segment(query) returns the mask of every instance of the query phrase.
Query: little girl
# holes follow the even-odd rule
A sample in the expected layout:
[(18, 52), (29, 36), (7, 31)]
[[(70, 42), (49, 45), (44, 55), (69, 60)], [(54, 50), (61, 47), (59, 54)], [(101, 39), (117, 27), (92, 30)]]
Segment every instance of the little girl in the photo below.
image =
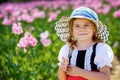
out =
[(66, 43), (61, 49), (58, 57), (59, 61), (59, 65), (58, 76), (59, 80), (109, 80), (110, 78), (110, 67), (112, 66), (111, 63), (114, 57), (113, 52), (109, 45), (108, 46), (105, 42), (106, 40), (107, 42), (109, 33), (106, 26), (101, 23), (98, 19), (98, 17), (96, 13), (91, 9), (86, 7), (79, 7), (73, 11), (70, 17), (64, 17), (58, 21), (56, 23), (55, 29), (57, 34), (62, 40), (66, 42)]

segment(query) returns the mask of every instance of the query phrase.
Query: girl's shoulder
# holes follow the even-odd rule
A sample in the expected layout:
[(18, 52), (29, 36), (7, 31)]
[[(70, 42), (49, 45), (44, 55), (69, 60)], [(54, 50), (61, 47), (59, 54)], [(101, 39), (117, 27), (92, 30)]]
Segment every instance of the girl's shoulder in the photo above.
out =
[(108, 47), (109, 45), (105, 43), (98, 42), (97, 46), (98, 44), (99, 48), (100, 46), (104, 46)]
[(69, 50), (69, 46), (70, 45), (66, 44), (62, 46), (60, 50), (59, 55), (68, 55)]
[(68, 44), (64, 44), (61, 49), (64, 48), (62, 49), (66, 48), (64, 49), (69, 49), (69, 45)]
[(102, 50), (100, 49), (105, 50), (107, 49), (108, 50), (112, 50), (110, 46), (109, 45), (105, 43), (99, 43), (101, 42), (98, 43), (96, 48), (98, 49), (96, 50)]
[(96, 53), (102, 55), (102, 56), (107, 55), (113, 55), (113, 50), (112, 49), (108, 44), (104, 43), (98, 43), (96, 49)]
[(96, 48), (96, 52), (95, 63), (99, 66), (97, 67), (102, 67), (106, 65), (111, 67), (111, 63), (114, 57), (114, 55), (113, 51), (109, 45), (104, 43), (98, 43)]
[(62, 57), (67, 58), (68, 58), (69, 49), (69, 45), (67, 44), (66, 44), (62, 46), (59, 52), (58, 59), (59, 61), (58, 65), (60, 66), (62, 61)]

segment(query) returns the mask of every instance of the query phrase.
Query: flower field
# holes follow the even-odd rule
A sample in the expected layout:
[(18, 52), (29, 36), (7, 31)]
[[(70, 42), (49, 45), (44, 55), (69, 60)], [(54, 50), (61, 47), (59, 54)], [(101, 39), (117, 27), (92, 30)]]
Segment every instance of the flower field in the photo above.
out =
[(44, 1), (36, 1), (32, 0), (34, 1), (24, 2), (11, 2), (1, 3), (0, 6), (0, 80), (57, 80), (58, 58), (57, 60), (58, 53), (59, 55), (59, 50), (65, 43), (61, 41), (59, 37), (57, 37), (54, 27), (56, 21), (65, 16), (70, 16), (72, 10), (80, 6), (87, 6), (95, 10), (98, 14), (99, 18), (108, 28), (110, 33), (109, 40), (107, 43), (111, 46), (113, 50), (115, 55), (119, 57), (120, 55), (120, 46), (119, 48), (120, 42), (120, 0), (115, 0), (117, 1), (111, 0), (68, 0)]

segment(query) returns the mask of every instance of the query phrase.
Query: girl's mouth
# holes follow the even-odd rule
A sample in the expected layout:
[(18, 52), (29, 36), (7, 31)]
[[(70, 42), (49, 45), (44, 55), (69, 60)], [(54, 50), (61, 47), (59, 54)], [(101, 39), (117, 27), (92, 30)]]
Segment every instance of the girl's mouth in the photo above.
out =
[(82, 34), (78, 34), (81, 35), (87, 35), (87, 33), (80, 33)]

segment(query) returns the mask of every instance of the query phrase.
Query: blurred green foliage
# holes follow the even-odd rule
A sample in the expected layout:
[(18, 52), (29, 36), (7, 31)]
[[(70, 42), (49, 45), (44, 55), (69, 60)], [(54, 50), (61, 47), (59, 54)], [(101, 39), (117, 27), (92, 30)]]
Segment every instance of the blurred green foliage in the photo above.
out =
[[(57, 66), (58, 61), (57, 57), (61, 46), (64, 44), (57, 36), (54, 29), (55, 23), (57, 21), (49, 22), (47, 21), (48, 17), (47, 15), (46, 18), (42, 19), (37, 19), (31, 24), (24, 22), (22, 22), (22, 24), (24, 31), (27, 31), (26, 27), (28, 27), (28, 25), (34, 26), (35, 29), (32, 33), (33, 36), (37, 38), (38, 42), (37, 46), (33, 47), (31, 47), (27, 48), (27, 53), (26, 53), (21, 49), (17, 47), (17, 42), (18, 44), (19, 40), (24, 34), (17, 35), (13, 34), (11, 30), (11, 26), (2, 26), (4, 25), (0, 24), (0, 65), (0, 80), (57, 80), (57, 74), (58, 64)], [(52, 44), (46, 47), (45, 47), (41, 44), (39, 34), (45, 31), (46, 30), (48, 30), (50, 34), (49, 38), (52, 42)], [(58, 16), (58, 20), (62, 15), (67, 15), (67, 17), (70, 13), (69, 8), (68, 11), (62, 11), (62, 14)], [(0, 21), (1, 22), (2, 22), (2, 18)]]

